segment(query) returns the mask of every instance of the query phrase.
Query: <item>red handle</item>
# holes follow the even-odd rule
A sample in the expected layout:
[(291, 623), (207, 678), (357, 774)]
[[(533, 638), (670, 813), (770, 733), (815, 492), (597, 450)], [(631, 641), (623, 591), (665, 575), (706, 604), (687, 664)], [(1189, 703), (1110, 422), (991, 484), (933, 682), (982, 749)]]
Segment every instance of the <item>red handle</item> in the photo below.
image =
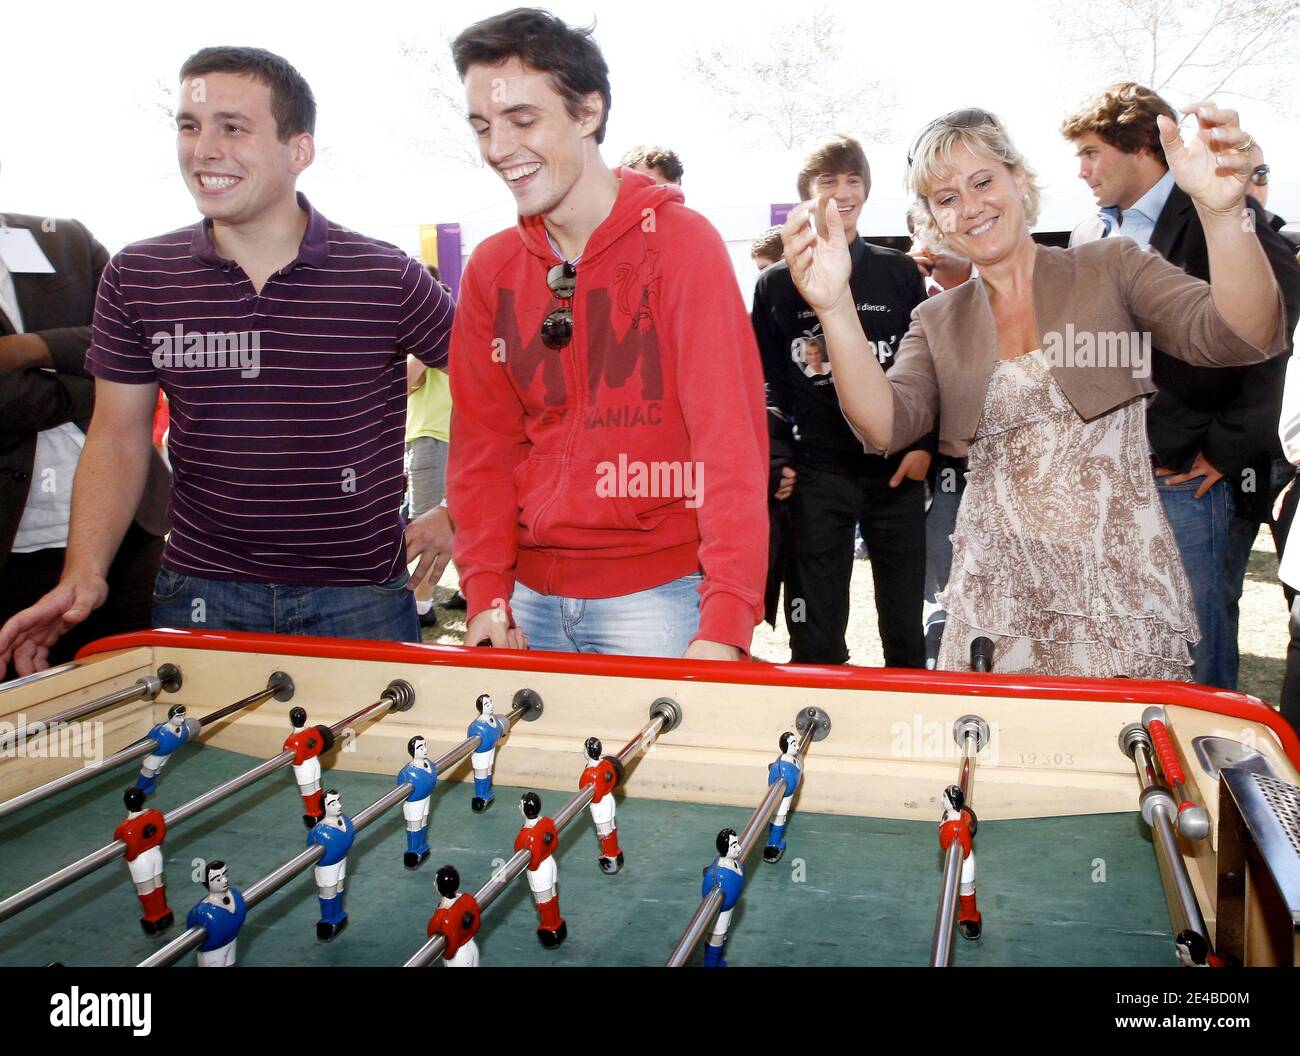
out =
[[(1153, 720), (1148, 728), (1163, 771), (1168, 782), (1186, 787), (1187, 781), (1179, 761), (1170, 736), (1162, 720)], [(1184, 797), (1177, 807), (1180, 815), (1186, 810), (1197, 805)]]
[(1153, 719), (1148, 728), (1164, 774), (1169, 782), (1185, 785), (1187, 783), (1171, 739), (1163, 721)]

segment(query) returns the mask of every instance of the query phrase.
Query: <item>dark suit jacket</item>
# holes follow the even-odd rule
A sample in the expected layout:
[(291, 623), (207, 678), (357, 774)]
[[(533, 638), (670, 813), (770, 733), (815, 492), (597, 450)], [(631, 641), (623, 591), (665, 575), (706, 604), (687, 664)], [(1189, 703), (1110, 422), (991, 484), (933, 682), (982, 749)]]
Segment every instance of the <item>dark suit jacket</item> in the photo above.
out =
[[(1286, 307), (1284, 353), (1264, 363), (1218, 369), (1197, 366), (1155, 349), (1153, 377), (1157, 391), (1148, 408), (1148, 432), (1153, 451), (1161, 464), (1181, 473), (1189, 468), (1198, 452), (1237, 486), (1238, 493), (1257, 514), (1269, 504), (1269, 468), (1273, 459), (1282, 457), (1277, 435), (1285, 370), (1293, 332), (1300, 315), (1300, 267), (1288, 242), (1276, 232), (1256, 202), (1248, 200), (1257, 234), (1271, 264)], [(1151, 249), (1197, 278), (1210, 280), (1209, 261), (1204, 232), (1191, 199), (1175, 184), (1152, 232)], [(1070, 244), (1101, 236), (1100, 219), (1079, 225)], [(1255, 490), (1242, 495), (1243, 470), (1253, 469)]]
[[(50, 220), (45, 224), (54, 230), (43, 230), (43, 217), (4, 213), (3, 220), (8, 227), (29, 229), (56, 271), (52, 274), (12, 274), (25, 332), (39, 334), (49, 347), (55, 369), (0, 370), (0, 564), (8, 556), (26, 503), (33, 468), (37, 432), (71, 421), (85, 432), (93, 410), (94, 382), (85, 369), (85, 355), (91, 340), (91, 325), (99, 278), (109, 255), (78, 221), (67, 219)], [(171, 478), (160, 457), (153, 451), (145, 492), (134, 519), (147, 533), (160, 536), (168, 530), (167, 510)], [(0, 311), (0, 337), (14, 332), (6, 316)]]

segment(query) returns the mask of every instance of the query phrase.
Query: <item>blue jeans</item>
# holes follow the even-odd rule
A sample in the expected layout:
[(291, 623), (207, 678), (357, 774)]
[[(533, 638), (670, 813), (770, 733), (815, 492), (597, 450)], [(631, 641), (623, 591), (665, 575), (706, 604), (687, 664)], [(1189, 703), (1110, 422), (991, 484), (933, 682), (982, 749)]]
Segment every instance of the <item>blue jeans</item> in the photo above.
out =
[(622, 655), (681, 657), (699, 628), (701, 573), (694, 573), (655, 588), (623, 596), (598, 599), (575, 599), (538, 593), (518, 582), (510, 602), (515, 622), (528, 637), (530, 649)]
[(405, 588), (410, 576), (404, 569), (396, 579), (380, 585), (338, 586), (211, 580), (186, 575), (161, 567), (155, 582), (152, 612), (153, 626), (201, 630), (252, 632), (394, 641), (418, 642), (422, 639), (413, 594)]
[(1230, 674), (1232, 681), (1223, 688), (1236, 689), (1238, 676), (1238, 656), (1239, 607), (1254, 542), (1259, 532), (1260, 522), (1234, 514), (1229, 520), (1228, 537), (1228, 551), (1225, 572), (1225, 598), (1226, 616), (1233, 645)]
[(1177, 485), (1170, 485), (1157, 478), (1157, 489), (1165, 515), (1173, 533), (1193, 594), (1202, 639), (1192, 648), (1194, 682), (1226, 689), (1236, 689), (1238, 662), (1238, 651), (1235, 622), (1229, 612), (1230, 523), (1236, 509), (1230, 481), (1220, 479), (1200, 500), (1194, 496), (1203, 481), (1198, 479)]

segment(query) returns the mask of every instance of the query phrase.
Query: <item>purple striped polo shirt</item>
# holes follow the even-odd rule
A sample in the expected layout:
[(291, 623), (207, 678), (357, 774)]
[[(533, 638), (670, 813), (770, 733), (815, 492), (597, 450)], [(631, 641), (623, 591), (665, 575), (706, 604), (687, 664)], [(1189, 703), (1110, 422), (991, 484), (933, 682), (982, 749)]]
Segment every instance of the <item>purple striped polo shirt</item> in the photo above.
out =
[(213, 579), (336, 585), (376, 584), (394, 579), (404, 567), (402, 503), (407, 353), (434, 367), (445, 363), (455, 304), (420, 264), (395, 247), (331, 223), (298, 195), (309, 222), (296, 260), (270, 277), (259, 295), (241, 267), (217, 254), (206, 222), (128, 246), (111, 259), (99, 287), (87, 368), (98, 378), (120, 383), (159, 383), (170, 401), (169, 452), (173, 470), (172, 525), (162, 562), (178, 572)]

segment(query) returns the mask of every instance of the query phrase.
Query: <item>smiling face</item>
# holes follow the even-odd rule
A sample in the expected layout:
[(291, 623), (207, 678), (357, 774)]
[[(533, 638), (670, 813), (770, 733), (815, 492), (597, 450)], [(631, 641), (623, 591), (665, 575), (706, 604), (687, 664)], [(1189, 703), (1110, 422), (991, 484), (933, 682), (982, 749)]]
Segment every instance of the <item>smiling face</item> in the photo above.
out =
[(940, 174), (925, 198), (935, 223), (953, 250), (982, 267), (1008, 255), (1027, 234), (1024, 202), (1028, 182), (1022, 172), (1014, 172), (998, 160), (972, 152), (961, 142), (953, 147), (951, 169)]
[(589, 160), (597, 155), (595, 135), (600, 125), (602, 105), (599, 93), (585, 95), (582, 117), (576, 120), (567, 111), (563, 97), (555, 90), (548, 74), (527, 67), (515, 57), (499, 65), (470, 65), (464, 77), (469, 121), (485, 163), (501, 177), (514, 195), (520, 216), (547, 216), (561, 207), (585, 171)]
[(830, 197), (838, 210), (843, 224), (846, 238), (852, 240), (857, 234), (858, 219), (867, 197), (866, 184), (861, 174), (855, 173), (823, 173), (816, 176), (812, 183), (811, 192), (818, 197)]
[(293, 201), (296, 177), (310, 165), (314, 157), (313, 137), (304, 132), (289, 136), (288, 142), (281, 142), (271, 107), (271, 87), (260, 80), (240, 74), (213, 73), (182, 81), (177, 116), (177, 151), (181, 172), (201, 214), (207, 219), (233, 225), (258, 220)]
[(1123, 210), (1129, 208), (1164, 174), (1164, 167), (1144, 152), (1127, 153), (1104, 141), (1094, 132), (1087, 132), (1072, 140), (1079, 163), (1079, 176), (1088, 186), (1101, 208), (1118, 207)]

